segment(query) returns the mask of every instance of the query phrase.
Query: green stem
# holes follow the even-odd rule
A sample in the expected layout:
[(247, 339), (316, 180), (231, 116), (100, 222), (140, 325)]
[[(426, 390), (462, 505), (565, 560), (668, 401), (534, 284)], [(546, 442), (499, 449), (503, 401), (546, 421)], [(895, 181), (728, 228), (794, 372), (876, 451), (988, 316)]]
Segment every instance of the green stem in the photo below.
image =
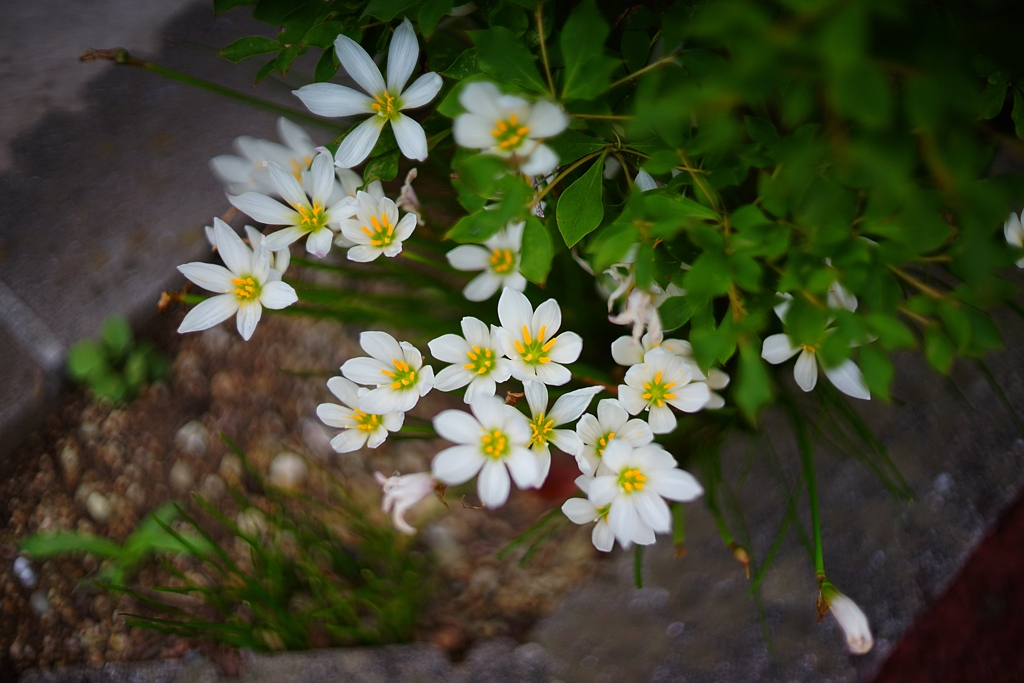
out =
[(551, 95), (553, 99), (557, 99), (549, 62), (546, 46), (543, 23), (543, 5), (539, 1), (535, 10), (535, 19), (537, 23), (539, 41), (543, 66)]
[(634, 576), (635, 584), (637, 589), (642, 589), (643, 585), (642, 576), (642, 563), (644, 551), (644, 546), (636, 544), (634, 552)]
[(820, 582), (825, 576), (823, 557), (821, 527), (819, 505), (812, 451), (804, 424), (796, 406), (791, 403), (787, 402), (794, 428), (802, 461), (809, 500), (814, 548), (815, 573)]
[(610, 90), (660, 66), (667, 63), (672, 62), (676, 59), (676, 55), (674, 54), (662, 58), (626, 76), (616, 81), (609, 86), (609, 90)]
[(121, 48), (109, 50), (89, 50), (80, 57), (83, 62), (98, 59), (107, 59), (118, 64), (142, 67), (152, 72), (171, 79), (290, 117), (336, 130), (347, 129), (330, 120), (321, 118), (302, 111), (257, 98), (235, 90), (230, 89), (212, 82), (132, 57), (128, 51)]

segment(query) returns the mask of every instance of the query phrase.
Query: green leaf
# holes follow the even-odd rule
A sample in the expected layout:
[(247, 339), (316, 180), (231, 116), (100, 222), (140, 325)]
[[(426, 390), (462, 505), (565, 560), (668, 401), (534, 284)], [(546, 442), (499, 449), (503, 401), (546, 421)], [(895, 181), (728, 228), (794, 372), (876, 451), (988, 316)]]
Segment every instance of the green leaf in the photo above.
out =
[(608, 145), (605, 141), (583, 134), (571, 129), (567, 129), (556, 137), (545, 140), (545, 143), (555, 151), (559, 159), (559, 164), (565, 165), (585, 156), (597, 152)]
[(131, 328), (127, 320), (122, 316), (114, 315), (105, 319), (102, 326), (102, 337), (106, 346), (110, 353), (111, 357), (118, 359), (122, 358), (127, 352), (131, 345), (133, 336)]
[(316, 65), (314, 73), (314, 82), (327, 82), (336, 74), (339, 68), (339, 63), (336, 57), (333, 46), (324, 50)]
[(238, 62), (246, 58), (256, 55), (277, 52), (285, 47), (279, 41), (261, 36), (247, 36), (234, 41), (225, 47), (219, 52), (219, 56), (223, 57), (233, 62)]
[(593, 85), (587, 71), (590, 62), (603, 54), (604, 43), (609, 33), (608, 24), (597, 8), (595, 0), (584, 0), (575, 8), (566, 21), (559, 39), (565, 66), (563, 77), (563, 99), (584, 98)]
[(666, 197), (682, 207), (681, 215), (702, 220), (719, 220), (719, 214), (712, 209), (698, 203), (697, 202), (682, 196), (669, 195)]
[(482, 210), (461, 218), (444, 237), (462, 243), (480, 243), (492, 236), (504, 227), (507, 223), (498, 212), (493, 210)]
[(108, 539), (88, 533), (78, 532), (54, 532), (56, 533), (34, 534), (24, 538), (18, 543), (19, 549), (40, 560), (49, 558), (60, 554), (77, 552), (86, 553), (92, 553), (104, 557), (117, 557), (121, 550), (120, 546)]
[(127, 398), (129, 391), (124, 379), (119, 374), (109, 373), (94, 378), (90, 378), (90, 387), (95, 394), (99, 397), (108, 399), (117, 402), (123, 401)]
[(317, 47), (324, 49), (332, 48), (337, 37), (341, 34), (343, 27), (342, 21), (329, 21), (316, 24), (307, 32), (302, 41), (306, 46)]
[(599, 226), (604, 214), (602, 195), (603, 166), (604, 154), (602, 154), (583, 175), (565, 190), (559, 198), (556, 209), (557, 224), (567, 246), (572, 247), (581, 239)]
[(948, 373), (954, 360), (954, 348), (948, 337), (935, 327), (929, 326), (925, 331), (925, 355), (930, 364), (941, 373)]
[(889, 82), (879, 67), (865, 61), (847, 67), (839, 73), (832, 84), (839, 108), (850, 117), (868, 126), (879, 127), (888, 123), (892, 106)]
[(717, 296), (726, 294), (732, 283), (729, 260), (724, 252), (703, 252), (692, 264), (690, 269), (683, 278), (684, 288), (692, 294), (699, 296)]
[(450, 12), (453, 7), (453, 0), (428, 0), (421, 5), (418, 16), (419, 31), (423, 34), (424, 37), (429, 38), (434, 31), (440, 19)]
[(214, 0), (213, 3), (215, 15), (225, 12), (233, 8), (247, 5), (254, 4), (254, 0)]
[(363, 173), (364, 183), (367, 184), (375, 180), (389, 181), (393, 180), (397, 175), (400, 152), (396, 149), (388, 153), (376, 157), (367, 162)]
[(991, 119), (997, 116), (1002, 111), (1006, 98), (1008, 86), (1007, 81), (1003, 80), (996, 83), (989, 82), (982, 94), (982, 103), (980, 115), (982, 119)]
[(594, 242), (590, 246), (590, 251), (594, 253), (593, 266), (595, 272), (602, 272), (615, 263), (619, 263), (632, 246), (639, 240), (639, 232), (631, 225), (616, 223), (609, 226), (596, 236)]
[(888, 401), (890, 397), (890, 388), (894, 374), (893, 364), (887, 353), (872, 344), (859, 348), (859, 363), (865, 382), (871, 393)]
[(452, 65), (446, 70), (441, 72), (441, 75), (452, 79), (461, 80), (473, 75), (481, 73), (477, 60), (476, 48), (468, 48), (462, 52)]
[(291, 45), (280, 52), (274, 62), (274, 68), (285, 77), (289, 70), (291, 65), (298, 56), (299, 52), (299, 45)]
[(663, 329), (667, 332), (677, 329), (686, 323), (692, 315), (692, 312), (685, 296), (674, 296), (665, 300), (658, 309), (659, 316), (661, 320)]
[(551, 269), (554, 255), (554, 245), (548, 228), (536, 217), (531, 214), (525, 222), (522, 244), (522, 257), (520, 267), (520, 271), (526, 279), (538, 285), (544, 285)]
[(752, 141), (767, 145), (775, 142), (780, 138), (773, 124), (769, 121), (764, 119), (748, 116), (744, 116), (745, 125), (748, 136)]
[(1014, 86), (1013, 93), (1013, 98), (1014, 102), (1011, 117), (1015, 126), (1015, 131), (1018, 138), (1024, 139), (1024, 93), (1019, 89)]
[(106, 364), (106, 355), (103, 345), (93, 340), (83, 340), (72, 346), (68, 353), (67, 364), (69, 375), (78, 382), (83, 382), (98, 368), (103, 368)]
[(567, 88), (563, 94), (564, 99), (579, 100), (583, 102), (591, 102), (607, 91), (611, 82), (611, 75), (621, 63), (619, 60), (605, 55), (598, 55), (587, 62), (574, 82), (571, 90)]
[(625, 63), (630, 72), (634, 72), (643, 67), (647, 60), (650, 50), (651, 40), (646, 30), (625, 30), (623, 32), (620, 44), (620, 49)]
[(500, 26), (489, 29), (469, 32), (477, 49), (477, 59), (481, 70), (498, 80), (515, 84), (534, 91), (545, 92), (547, 87), (534, 63), (532, 54), (519, 39), (509, 29)]
[(303, 0), (258, 0), (252, 14), (253, 19), (267, 23), (277, 25), (283, 24), (287, 16), (301, 6), (307, 4)]
[(258, 70), (254, 80), (255, 84), (258, 84), (272, 74), (276, 67), (276, 57), (266, 63)]
[(389, 22), (416, 4), (418, 0), (371, 0), (361, 16), (372, 16), (384, 22)]
[(135, 389), (141, 385), (146, 379), (148, 364), (146, 352), (140, 349), (135, 349), (128, 357), (125, 363), (123, 371), (125, 381), (131, 389)]
[(508, 28), (517, 36), (522, 36), (530, 26), (530, 20), (523, 8), (505, 0), (501, 0), (488, 14), (488, 22), (490, 26), (502, 26)]
[(740, 357), (736, 387), (732, 393), (732, 397), (750, 422), (756, 424), (758, 411), (771, 401), (772, 393), (769, 375), (757, 344), (745, 343), (739, 345)]

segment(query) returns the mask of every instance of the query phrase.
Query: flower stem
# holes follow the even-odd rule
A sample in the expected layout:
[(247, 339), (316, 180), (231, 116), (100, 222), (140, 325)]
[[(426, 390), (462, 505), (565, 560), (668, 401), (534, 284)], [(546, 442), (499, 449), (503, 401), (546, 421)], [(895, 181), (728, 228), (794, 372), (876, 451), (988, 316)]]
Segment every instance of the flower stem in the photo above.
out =
[(941, 299), (945, 297), (942, 293), (917, 279), (896, 266), (889, 265), (889, 268), (892, 272), (931, 298), (936, 299)]
[(233, 90), (212, 82), (132, 57), (128, 51), (122, 48), (90, 50), (80, 56), (80, 61), (89, 61), (99, 59), (106, 59), (122, 65), (138, 66), (165, 77), (284, 115), (335, 130), (345, 130), (345, 128), (330, 120), (321, 118), (302, 111), (280, 105)]
[(825, 578), (819, 505), (812, 451), (803, 419), (799, 414), (797, 407), (791, 402), (787, 400), (786, 404), (791, 416), (804, 471), (804, 477), (806, 481), (810, 509), (814, 550), (815, 573), (820, 583)]
[(546, 46), (546, 41), (544, 33), (543, 18), (543, 6), (541, 2), (537, 3), (535, 11), (535, 17), (537, 24), (542, 61), (549, 88), (552, 98), (557, 99), (549, 62)]
[(609, 90), (610, 90), (629, 81), (666, 63), (672, 62), (676, 59), (676, 55), (673, 54), (662, 58), (626, 76), (616, 81), (609, 86)]

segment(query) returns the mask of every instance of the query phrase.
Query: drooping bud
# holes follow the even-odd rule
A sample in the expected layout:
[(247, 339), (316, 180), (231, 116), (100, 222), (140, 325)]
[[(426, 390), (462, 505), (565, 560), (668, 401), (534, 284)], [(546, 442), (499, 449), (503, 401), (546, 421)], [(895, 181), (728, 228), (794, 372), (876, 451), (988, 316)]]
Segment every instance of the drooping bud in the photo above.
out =
[(837, 589), (827, 579), (822, 581), (820, 599), (827, 607), (827, 611), (831, 611), (845, 634), (850, 651), (854, 654), (865, 654), (873, 648), (873, 639), (866, 616), (856, 603)]
[(385, 513), (391, 512), (393, 522), (396, 528), (403, 533), (411, 535), (415, 534), (417, 530), (405, 521), (404, 515), (407, 510), (426, 497), (435, 490), (436, 483), (433, 477), (428, 473), (417, 473), (387, 477), (376, 471), (373, 476), (382, 487), (384, 495), (382, 502), (382, 509)]

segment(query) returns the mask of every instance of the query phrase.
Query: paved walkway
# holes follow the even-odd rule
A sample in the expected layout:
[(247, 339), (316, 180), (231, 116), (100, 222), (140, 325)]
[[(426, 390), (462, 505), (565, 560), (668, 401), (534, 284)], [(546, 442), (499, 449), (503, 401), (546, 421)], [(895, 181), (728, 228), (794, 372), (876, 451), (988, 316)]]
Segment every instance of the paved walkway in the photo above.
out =
[[(209, 3), (180, 0), (101, 0), (71, 7), (59, 0), (44, 0), (10, 7), (0, 27), (0, 200), (0, 428), (0, 461), (53, 403), (62, 381), (63, 355), (76, 340), (96, 334), (104, 317), (119, 312), (138, 324), (151, 316), (160, 292), (177, 279), (175, 266), (204, 255), (202, 227), (229, 207), (206, 165), (210, 156), (230, 152), (230, 141), (240, 133), (273, 138), (276, 115), (138, 69), (101, 62), (80, 62), (77, 57), (88, 48), (126, 47), (139, 57), (294, 107), (298, 102), (287, 93), (301, 81), (303, 65), (293, 68), (292, 86), (271, 78), (254, 91), (253, 74), (259, 63), (236, 66), (215, 57), (216, 50), (240, 35), (269, 31), (269, 27), (251, 21), (243, 8), (214, 19)], [(55, 31), (39, 30), (56, 19)]]

